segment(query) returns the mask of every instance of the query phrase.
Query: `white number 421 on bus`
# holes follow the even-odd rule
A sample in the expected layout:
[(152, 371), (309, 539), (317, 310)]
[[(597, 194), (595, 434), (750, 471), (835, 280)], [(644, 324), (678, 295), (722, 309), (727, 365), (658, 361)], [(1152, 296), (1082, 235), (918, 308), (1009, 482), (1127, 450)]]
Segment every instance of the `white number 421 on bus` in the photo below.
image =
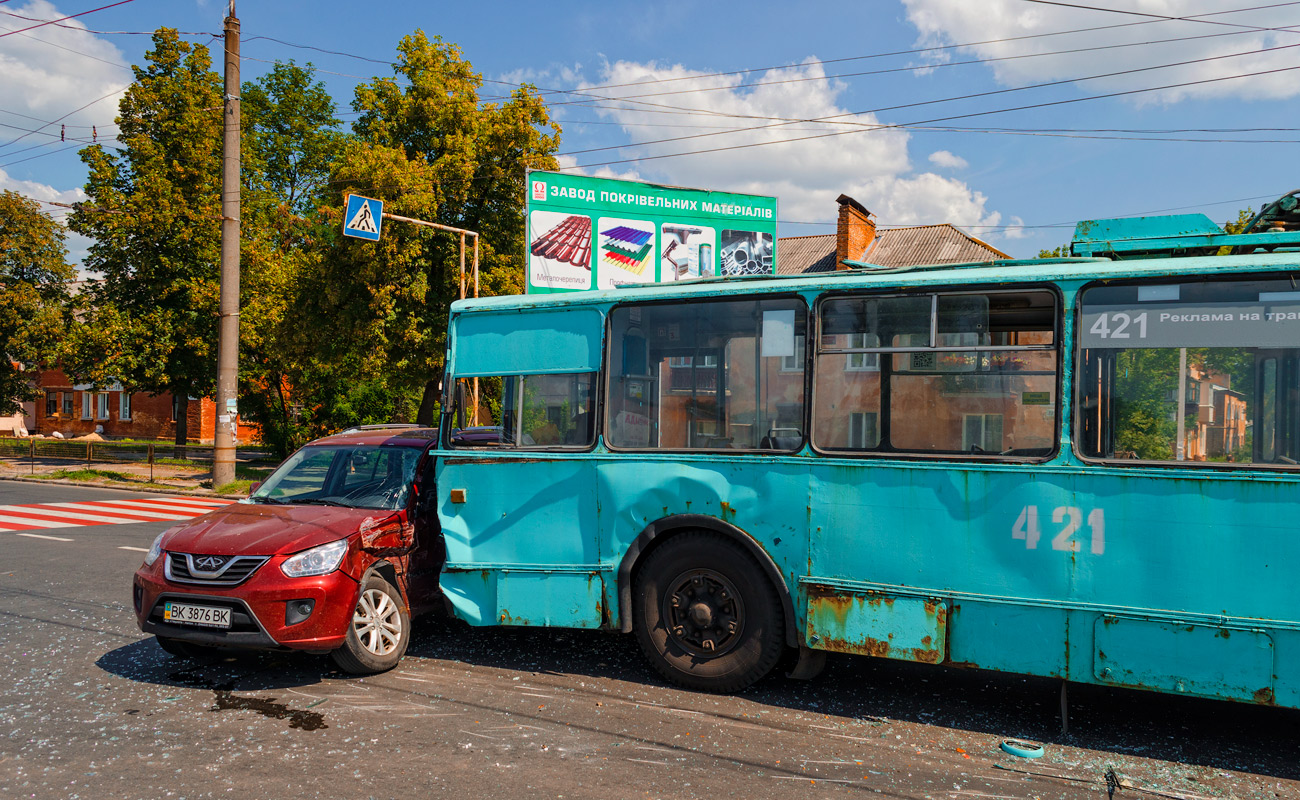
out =
[[(1078, 552), (1083, 547), (1075, 535), (1085, 523), (1084, 512), (1079, 508), (1062, 506), (1054, 509), (1051, 513), (1052, 524), (1061, 526), (1051, 540), (1052, 550)], [(1021, 511), (1012, 529), (1012, 539), (1025, 541), (1026, 549), (1036, 549), (1042, 533), (1038, 506), (1028, 504)], [(1103, 555), (1105, 548), (1105, 525), (1103, 509), (1097, 508), (1087, 512), (1086, 523), (1091, 533), (1090, 551), (1095, 555)]]

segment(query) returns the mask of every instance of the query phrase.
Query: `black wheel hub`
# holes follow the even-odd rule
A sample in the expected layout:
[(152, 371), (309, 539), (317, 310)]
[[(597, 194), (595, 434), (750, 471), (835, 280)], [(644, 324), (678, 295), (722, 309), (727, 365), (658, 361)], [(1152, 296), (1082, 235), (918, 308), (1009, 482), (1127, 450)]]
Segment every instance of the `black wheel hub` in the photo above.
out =
[(738, 642), (745, 623), (744, 606), (739, 593), (729, 579), (720, 573), (709, 569), (695, 569), (682, 573), (670, 582), (662, 602), (662, 616), (671, 640), (688, 653), (705, 658), (717, 657), (731, 650)]

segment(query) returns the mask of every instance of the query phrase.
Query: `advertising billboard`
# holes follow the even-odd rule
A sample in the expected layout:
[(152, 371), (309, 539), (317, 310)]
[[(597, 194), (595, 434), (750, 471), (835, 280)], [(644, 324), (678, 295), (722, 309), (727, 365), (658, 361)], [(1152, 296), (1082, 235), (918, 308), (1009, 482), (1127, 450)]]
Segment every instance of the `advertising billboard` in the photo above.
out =
[(713, 276), (774, 274), (778, 202), (772, 197), (679, 188), (640, 182), (536, 171), (528, 174), (526, 256), (528, 293), (551, 293), (612, 288), (624, 284), (666, 282)]

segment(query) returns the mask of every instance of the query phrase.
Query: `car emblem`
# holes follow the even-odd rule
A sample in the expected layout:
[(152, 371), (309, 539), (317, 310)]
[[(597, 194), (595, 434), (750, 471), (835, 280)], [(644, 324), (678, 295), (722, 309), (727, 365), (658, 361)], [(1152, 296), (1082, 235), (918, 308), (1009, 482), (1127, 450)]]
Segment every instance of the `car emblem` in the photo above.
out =
[(225, 563), (226, 559), (222, 557), (214, 556), (204, 556), (196, 559), (195, 563), (196, 567), (205, 571), (214, 571), (218, 569)]

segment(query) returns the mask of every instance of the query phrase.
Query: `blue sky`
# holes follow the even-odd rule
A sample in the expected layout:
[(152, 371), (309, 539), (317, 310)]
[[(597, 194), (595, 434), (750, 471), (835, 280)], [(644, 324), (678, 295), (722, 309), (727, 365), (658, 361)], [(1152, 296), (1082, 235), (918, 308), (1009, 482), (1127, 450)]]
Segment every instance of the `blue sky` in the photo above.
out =
[[(312, 61), (337, 101), (346, 122), (355, 85), (386, 74), (400, 38), (418, 28), (458, 45), (486, 82), (484, 97), (526, 80), (544, 90), (563, 129), (561, 164), (577, 171), (695, 187), (776, 195), (782, 236), (833, 233), (837, 195), (847, 193), (874, 212), (881, 227), (950, 222), (1018, 257), (1068, 241), (1075, 220), (1171, 211), (1205, 213), (1220, 223), (1300, 185), (1295, 95), (1300, 92), (1300, 4), (1267, 0), (1093, 0), (1087, 4), (1130, 14), (1024, 0), (878, 0), (866, 3), (549, 2), (443, 3), (240, 0), (245, 79), (255, 78), (277, 60)], [(91, 125), (110, 147), (117, 99), (151, 42), (145, 33), (164, 25), (195, 33), (188, 40), (212, 46), (227, 6), (216, 0), (133, 0), (104, 9), (116, 0), (0, 0), (0, 185), (42, 200), (74, 202), (86, 175), (73, 143), (57, 141), (60, 123), (72, 138), (88, 137)], [(62, 24), (6, 35), (48, 19), (89, 12)], [(85, 244), (71, 240), (74, 260)]]

